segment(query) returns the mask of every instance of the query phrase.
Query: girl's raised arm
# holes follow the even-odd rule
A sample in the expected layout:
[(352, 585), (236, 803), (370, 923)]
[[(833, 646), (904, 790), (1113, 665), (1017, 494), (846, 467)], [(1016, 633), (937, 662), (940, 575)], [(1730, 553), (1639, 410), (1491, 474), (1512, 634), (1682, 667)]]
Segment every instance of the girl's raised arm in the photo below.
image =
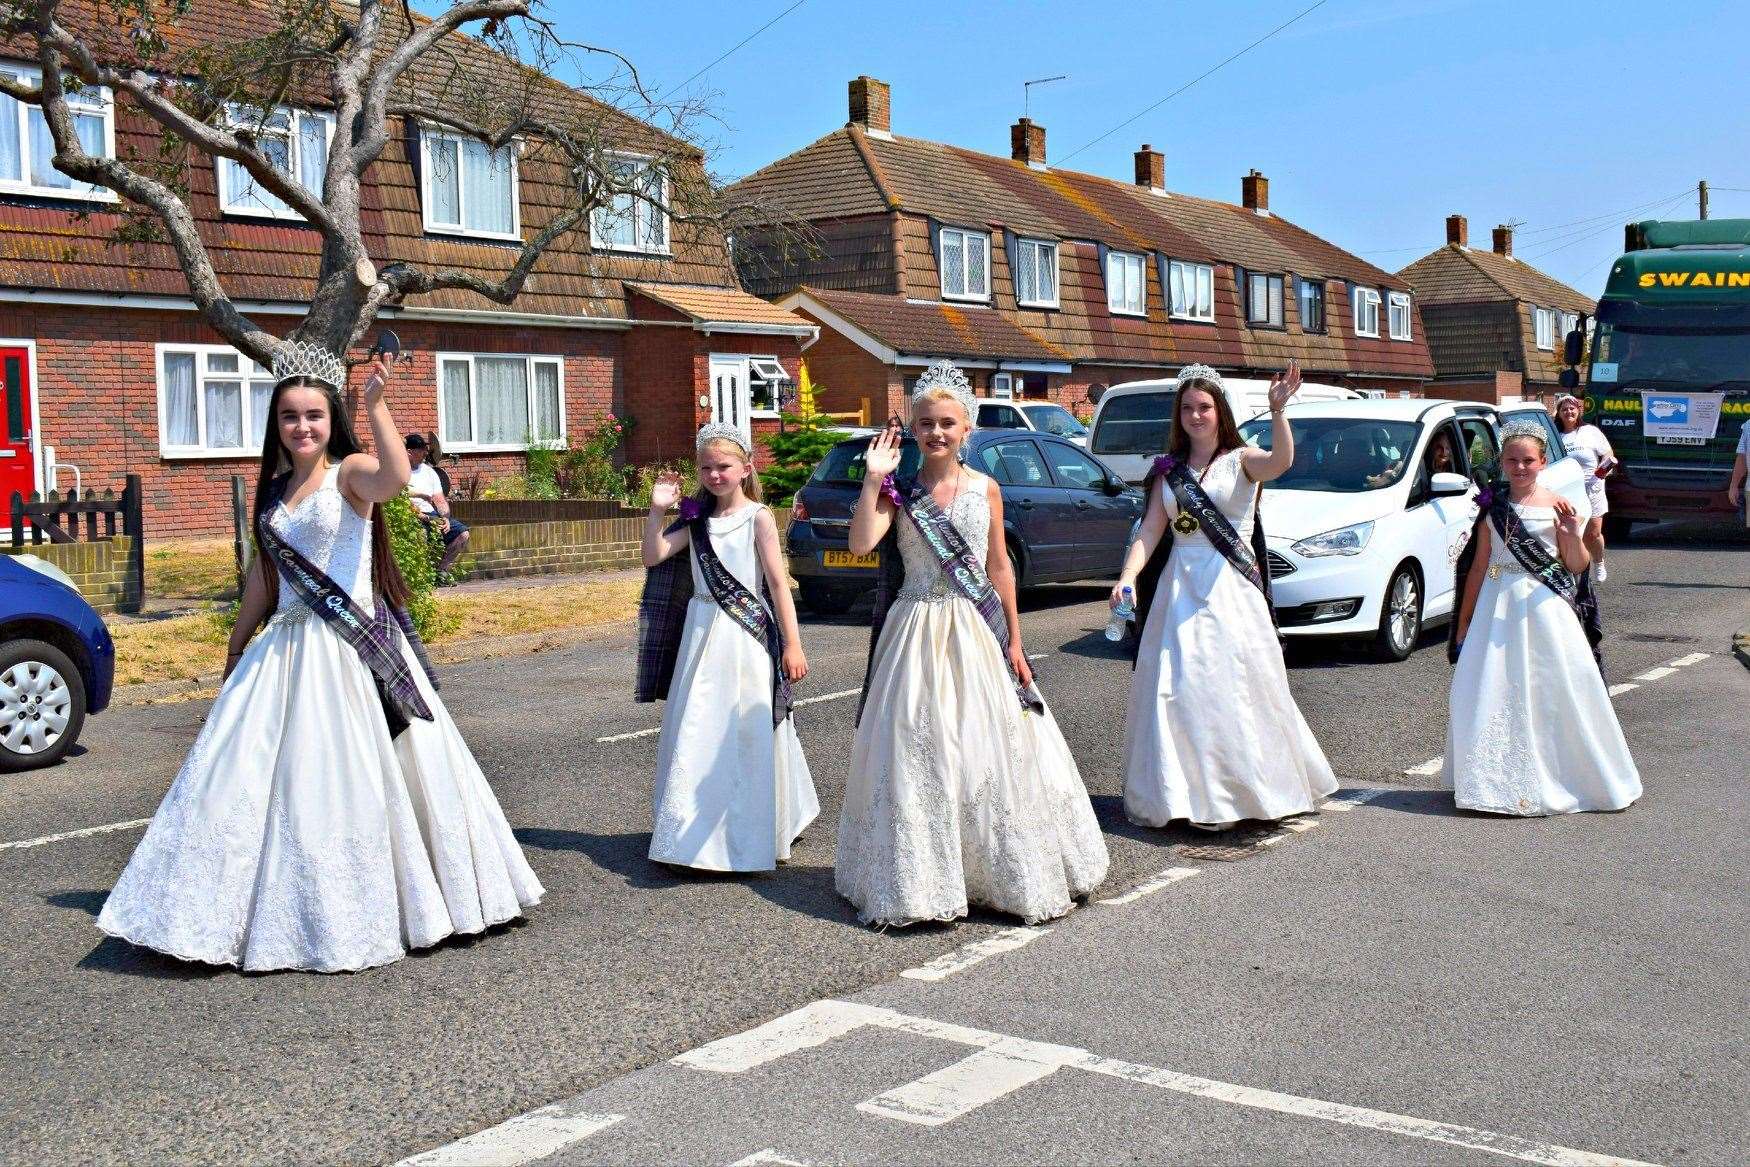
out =
[(684, 526), (672, 533), (667, 532), (667, 511), (678, 503), (681, 486), (680, 475), (673, 473), (660, 474), (652, 488), (651, 503), (642, 540), (642, 555), (644, 566), (651, 569), (690, 545), (690, 533)]
[(870, 442), (865, 455), (865, 476), (860, 496), (854, 510), (849, 536), (849, 550), (854, 554), (865, 555), (875, 551), (889, 530), (894, 512), (893, 504), (882, 493), (882, 486), (886, 478), (897, 470), (900, 462), (902, 435), (896, 421), (890, 421), (885, 429)]
[(348, 456), (341, 465), (340, 484), (343, 492), (366, 504), (383, 504), (405, 491), (411, 475), (411, 467), (402, 436), (395, 424), (384, 398), (384, 391), (392, 373), (392, 364), (385, 357), (379, 357), (370, 364), (364, 391), (364, 401), (372, 432), (375, 456), (360, 453)]

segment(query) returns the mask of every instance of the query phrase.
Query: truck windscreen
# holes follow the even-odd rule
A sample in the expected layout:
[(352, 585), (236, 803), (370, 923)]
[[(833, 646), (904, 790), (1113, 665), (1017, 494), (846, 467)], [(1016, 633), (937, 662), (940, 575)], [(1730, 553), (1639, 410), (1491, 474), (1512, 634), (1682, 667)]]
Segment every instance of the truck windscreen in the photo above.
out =
[(1593, 342), (1591, 383), (1601, 390), (1611, 385), (1659, 384), (1674, 387), (1727, 388), (1750, 381), (1750, 331), (1688, 330), (1646, 330), (1601, 323)]

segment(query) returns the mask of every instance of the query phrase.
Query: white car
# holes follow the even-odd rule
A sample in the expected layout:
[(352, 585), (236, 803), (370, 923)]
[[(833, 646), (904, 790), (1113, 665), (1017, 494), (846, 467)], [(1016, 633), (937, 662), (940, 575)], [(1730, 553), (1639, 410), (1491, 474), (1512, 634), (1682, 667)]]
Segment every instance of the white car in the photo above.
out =
[(1034, 401), (1021, 399), (979, 398), (977, 402), (977, 427), (984, 429), (1026, 429), (1058, 435), (1080, 446), (1086, 447), (1089, 430), (1071, 413), (1061, 405), (1047, 401)]
[[(1553, 453), (1564, 449), (1551, 417), (1539, 406), (1500, 408), (1485, 404), (1422, 399), (1375, 399), (1291, 405), (1285, 412), (1295, 439), (1295, 465), (1266, 487), (1261, 506), (1278, 625), (1286, 637), (1367, 637), (1382, 659), (1404, 659), (1416, 646), (1424, 626), (1452, 616), (1457, 595), (1453, 566), (1477, 514), (1473, 499), (1480, 483), (1498, 477), (1499, 428), (1523, 416), (1544, 428)], [(1543, 471), (1542, 481), (1587, 513), (1582, 469), (1565, 454)], [(1241, 433), (1253, 444), (1269, 446), (1270, 422), (1266, 416), (1242, 424)]]

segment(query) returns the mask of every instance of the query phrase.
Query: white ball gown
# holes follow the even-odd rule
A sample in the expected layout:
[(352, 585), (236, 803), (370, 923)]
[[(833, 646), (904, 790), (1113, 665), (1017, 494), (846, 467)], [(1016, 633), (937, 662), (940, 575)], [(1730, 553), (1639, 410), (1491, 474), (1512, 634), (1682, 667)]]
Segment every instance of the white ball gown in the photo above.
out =
[[(1442, 774), (1459, 807), (1502, 814), (1526, 816), (1625, 809), (1641, 796), (1641, 781), (1581, 623), (1568, 602), (1522, 568), (1491, 525), (1488, 575), (1483, 581), (1452, 680), (1447, 738)], [(1555, 554), (1555, 509), (1514, 505), (1524, 526)]]
[[(517, 916), (544, 895), (469, 749), (404, 642), (403, 652), (434, 721), (417, 720), (391, 740), (371, 674), (356, 653), (282, 581), (277, 610), (223, 686), (190, 753), (101, 911), (97, 925), (110, 935), (186, 960), (264, 970), (352, 971), (382, 965), (456, 933), (476, 933)], [(280, 505), (269, 518), (280, 535), (371, 612), (371, 527), (337, 488), (338, 467), (331, 467), (320, 487), (291, 510)]]
[[(1024, 712), (998, 644), (973, 603), (952, 588), (908, 518), (894, 515), (905, 578), (881, 633), (855, 738), (839, 832), (835, 883), (866, 923), (887, 926), (956, 919), (974, 903), (1035, 923), (1062, 915), (1105, 878), (1109, 855), (1075, 762), (1050, 713)], [(983, 563), (988, 547), (990, 508), (982, 488), (968, 487), (949, 509), (950, 518)]]
[[(1127, 714), (1124, 766), (1124, 806), (1131, 821), (1156, 828), (1177, 820), (1216, 827), (1247, 819), (1274, 820), (1315, 810), (1338, 786), (1328, 761), (1292, 697), (1281, 650), (1263, 593), (1232, 567), (1201, 530), (1176, 533), (1141, 635)], [(1243, 473), (1242, 449), (1221, 454), (1204, 474), (1203, 490), (1249, 547), (1255, 516), (1256, 485)], [(1163, 480), (1156, 480), (1170, 520), (1178, 515), (1176, 498)]]
[[(819, 804), (792, 717), (773, 727), (772, 662), (764, 646), (713, 600), (693, 550), (688, 548), (694, 591), (687, 610), (675, 672), (659, 736), (650, 859), (712, 871), (762, 871), (789, 857), (792, 843), (819, 814)], [(755, 516), (765, 508), (752, 504), (731, 515), (708, 518), (713, 552), (743, 586), (759, 596), (761, 575), (755, 540)]]

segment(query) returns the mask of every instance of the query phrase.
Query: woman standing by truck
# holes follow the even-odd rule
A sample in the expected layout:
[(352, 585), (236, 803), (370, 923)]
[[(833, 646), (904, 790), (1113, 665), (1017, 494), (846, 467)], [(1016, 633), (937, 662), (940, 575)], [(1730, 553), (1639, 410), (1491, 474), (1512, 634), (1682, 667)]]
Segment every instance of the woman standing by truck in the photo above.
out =
[(1596, 425), (1581, 423), (1583, 405), (1578, 397), (1563, 393), (1555, 401), (1555, 419), (1567, 452), (1574, 457), (1587, 475), (1586, 483), (1590, 514), (1584, 527), (1583, 542), (1593, 563), (1595, 580), (1601, 582), (1607, 577), (1604, 556), (1605, 548), (1603, 531), (1604, 517), (1608, 510), (1605, 481), (1616, 465), (1615, 454), (1607, 438)]

